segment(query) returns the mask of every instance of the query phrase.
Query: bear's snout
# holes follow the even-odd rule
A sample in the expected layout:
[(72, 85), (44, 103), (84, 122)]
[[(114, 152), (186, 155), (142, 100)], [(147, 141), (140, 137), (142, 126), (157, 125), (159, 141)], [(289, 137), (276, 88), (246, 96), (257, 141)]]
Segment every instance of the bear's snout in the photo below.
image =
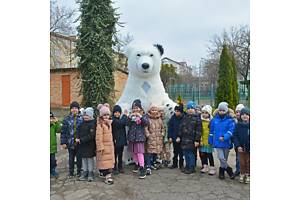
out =
[(142, 68), (146, 70), (147, 69), (150, 67), (148, 63), (143, 63), (142, 66)]

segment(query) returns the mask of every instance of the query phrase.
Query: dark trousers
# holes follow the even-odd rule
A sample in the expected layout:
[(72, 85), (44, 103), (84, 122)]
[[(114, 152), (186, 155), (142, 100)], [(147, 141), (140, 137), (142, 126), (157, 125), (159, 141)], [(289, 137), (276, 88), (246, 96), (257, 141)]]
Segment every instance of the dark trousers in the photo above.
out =
[(201, 157), (202, 166), (204, 165), (208, 165), (208, 161), (209, 161), (209, 165), (212, 167), (214, 167), (214, 160), (213, 155), (212, 153), (200, 152), (199, 150), (200, 159)]
[(157, 154), (153, 153), (147, 153), (146, 155), (145, 153), (146, 167), (149, 168), (151, 167), (151, 164), (153, 166), (156, 161), (157, 157)]
[(197, 162), (198, 152), (196, 147), (193, 151), (195, 156), (195, 166), (197, 166)]
[(177, 167), (178, 167), (178, 155), (179, 157), (179, 166), (180, 168), (183, 167), (183, 163), (184, 161), (183, 157), (183, 153), (180, 143), (178, 143), (175, 141), (173, 141), (173, 151), (174, 155), (173, 160), (173, 165)]
[(236, 157), (236, 172), (238, 172), (239, 174), (240, 170), (240, 156), (238, 151), (236, 147), (235, 149)]
[(54, 172), (57, 165), (56, 160), (55, 154), (53, 153), (51, 154), (50, 155), (50, 173)]
[(76, 145), (75, 148), (68, 148), (69, 156), (69, 174), (72, 175), (74, 174), (74, 167), (75, 161), (74, 163), (75, 157), (76, 156), (77, 173), (78, 175), (81, 171), (82, 165), (82, 159), (80, 155), (78, 153), (78, 148)]
[(98, 171), (104, 175), (102, 176), (105, 176), (111, 173), (110, 169), (102, 169)]
[(115, 169), (120, 169), (124, 168), (122, 166), (123, 159), (122, 161), (123, 155), (124, 146), (120, 146), (120, 147), (115, 146), (115, 153), (114, 151), (115, 155)]
[(193, 149), (184, 149), (183, 152), (185, 158), (186, 164), (186, 168), (189, 169), (194, 169), (195, 167), (195, 154)]

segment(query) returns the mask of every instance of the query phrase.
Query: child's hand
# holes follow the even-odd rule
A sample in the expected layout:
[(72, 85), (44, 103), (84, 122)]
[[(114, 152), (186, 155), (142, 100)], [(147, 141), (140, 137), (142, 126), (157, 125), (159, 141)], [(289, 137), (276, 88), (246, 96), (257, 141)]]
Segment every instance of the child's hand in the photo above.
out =
[(62, 149), (67, 149), (67, 145), (65, 144), (63, 144), (61, 145)]
[(80, 139), (76, 138), (75, 141), (76, 143), (80, 144)]
[(178, 143), (180, 143), (180, 138), (178, 136), (176, 139), (177, 144)]
[(172, 140), (172, 138), (169, 138), (168, 142), (170, 143), (174, 142)]
[(128, 110), (126, 108), (124, 111), (124, 115), (128, 116)]
[(200, 146), (203, 146), (203, 142), (201, 140), (200, 142)]
[(223, 142), (224, 141), (224, 137), (219, 137), (219, 140)]
[(195, 147), (198, 147), (199, 146), (199, 142), (194, 142)]
[(238, 147), (238, 152), (243, 152), (243, 148), (242, 147)]

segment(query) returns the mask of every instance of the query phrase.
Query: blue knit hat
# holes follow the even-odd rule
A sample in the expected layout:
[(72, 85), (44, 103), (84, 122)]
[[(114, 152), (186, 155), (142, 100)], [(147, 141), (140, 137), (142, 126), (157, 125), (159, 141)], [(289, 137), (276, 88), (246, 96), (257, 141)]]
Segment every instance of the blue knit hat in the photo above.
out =
[(187, 109), (195, 109), (196, 107), (196, 106), (195, 102), (191, 101), (190, 100), (187, 104)]

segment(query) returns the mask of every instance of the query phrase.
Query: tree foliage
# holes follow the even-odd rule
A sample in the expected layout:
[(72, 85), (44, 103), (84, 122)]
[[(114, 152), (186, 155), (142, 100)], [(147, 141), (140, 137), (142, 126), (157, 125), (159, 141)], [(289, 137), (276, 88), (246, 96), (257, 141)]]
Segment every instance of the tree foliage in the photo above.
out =
[(115, 37), (116, 31), (115, 27), (118, 22), (119, 16), (116, 11), (112, 6), (112, 0), (95, 0), (93, 1), (85, 0), (80, 1), (81, 22), (78, 28), (79, 37), (76, 48), (77, 55), (80, 59), (79, 63), (79, 67), (82, 79), (81, 92), (83, 96), (83, 105), (96, 107), (98, 103), (112, 102), (111, 98), (114, 87), (114, 75), (113, 77), (114, 67), (113, 50), (112, 48), (115, 44), (113, 37)]
[(160, 73), (161, 79), (165, 88), (175, 80), (178, 76), (176, 72), (176, 71), (175, 67), (171, 64), (170, 65), (168, 64), (163, 64), (161, 65), (161, 69)]
[(226, 45), (223, 45), (222, 53), (221, 53), (219, 66), (218, 77), (218, 83), (216, 95), (215, 100), (215, 106), (217, 106), (220, 102), (224, 101), (228, 103), (230, 108), (234, 109), (237, 104), (238, 101), (237, 84), (236, 70), (234, 69), (234, 65), (235, 63), (234, 58), (230, 53)]

